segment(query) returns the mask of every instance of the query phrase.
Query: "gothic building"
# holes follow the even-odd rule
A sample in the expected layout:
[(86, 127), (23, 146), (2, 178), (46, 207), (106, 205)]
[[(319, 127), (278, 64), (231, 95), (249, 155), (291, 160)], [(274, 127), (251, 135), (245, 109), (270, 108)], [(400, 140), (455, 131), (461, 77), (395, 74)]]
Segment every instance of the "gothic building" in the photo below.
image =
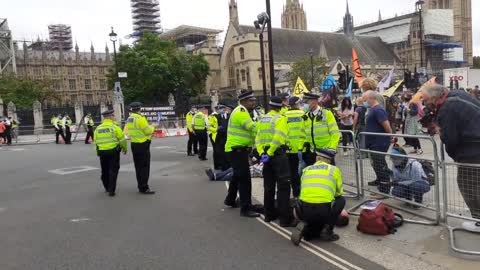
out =
[(287, 0), (286, 4), (283, 8), (283, 12), (281, 18), (281, 24), (282, 28), (286, 29), (307, 30), (307, 23), (306, 14), (303, 7), (303, 2), (301, 5), (298, 0)]

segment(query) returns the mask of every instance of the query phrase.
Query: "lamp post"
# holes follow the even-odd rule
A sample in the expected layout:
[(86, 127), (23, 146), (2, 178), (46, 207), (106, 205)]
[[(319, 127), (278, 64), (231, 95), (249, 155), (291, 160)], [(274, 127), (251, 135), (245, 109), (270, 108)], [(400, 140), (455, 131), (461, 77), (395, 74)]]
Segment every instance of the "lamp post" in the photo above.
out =
[(422, 0), (420, 0), (416, 2), (416, 9), (419, 15), (420, 35), (420, 67), (422, 68), (424, 67), (423, 54), (424, 49), (423, 38), (424, 33), (423, 32), (423, 16), (422, 18), (423, 4), (426, 3)]
[(114, 54), (114, 62), (115, 78), (118, 79), (117, 61), (116, 48), (117, 36), (118, 36), (114, 31), (113, 27), (111, 27), (111, 33), (109, 34), (110, 40), (111, 40), (113, 44)]
[[(272, 29), (271, 20), (269, 19), (268, 22), (267, 33), (268, 31), (268, 46), (269, 58), (270, 76), (271, 92), (271, 96), (276, 96), (275, 83), (274, 65), (273, 48)], [(269, 18), (270, 18), (272, 18), (271, 13), (270, 0), (266, 0), (266, 12)]]
[(266, 13), (262, 13), (257, 16), (258, 21), (257, 19), (254, 23), (255, 29), (259, 30), (260, 50), (261, 63), (262, 77), (263, 96), (263, 100), (265, 111), (268, 111), (267, 88), (266, 81), (265, 58), (264, 45), (264, 36), (263, 34), (265, 30), (267, 23), (269, 23), (269, 17)]
[(311, 65), (311, 88), (312, 90), (315, 86), (314, 73), (314, 65), (313, 61), (314, 51), (312, 47), (309, 52)]

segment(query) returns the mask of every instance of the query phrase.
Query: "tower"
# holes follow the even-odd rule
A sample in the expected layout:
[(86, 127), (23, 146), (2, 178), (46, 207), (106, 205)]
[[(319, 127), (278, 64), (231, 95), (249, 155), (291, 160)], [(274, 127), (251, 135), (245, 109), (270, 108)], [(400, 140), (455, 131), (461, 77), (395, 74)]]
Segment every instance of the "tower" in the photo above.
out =
[(353, 16), (351, 15), (349, 11), (349, 7), (348, 0), (347, 0), (346, 13), (343, 20), (343, 28), (344, 34), (352, 38), (354, 37), (354, 23)]
[(286, 4), (283, 9), (282, 16), (282, 28), (288, 29), (307, 30), (307, 23), (306, 14), (303, 7), (303, 2), (301, 5), (298, 0), (287, 0)]
[(52, 25), (49, 25), (48, 27), (50, 42), (51, 49), (56, 50), (62, 50), (60, 49), (67, 51), (71, 50), (73, 48), (72, 35), (71, 26), (63, 24), (56, 24)]
[(457, 42), (462, 43), (464, 50), (464, 61), (468, 62), (469, 66), (473, 65), (472, 23), (472, 0), (425, 0), (425, 9), (452, 9), (454, 16), (454, 41)]
[(229, 12), (230, 22), (238, 26), (239, 25), (239, 21), (238, 10), (237, 1), (235, 0), (230, 0), (229, 5)]
[(160, 18), (160, 9), (158, 0), (131, 0), (133, 24), (134, 31), (140, 33), (140, 34), (146, 31), (153, 32), (157, 32), (161, 31)]

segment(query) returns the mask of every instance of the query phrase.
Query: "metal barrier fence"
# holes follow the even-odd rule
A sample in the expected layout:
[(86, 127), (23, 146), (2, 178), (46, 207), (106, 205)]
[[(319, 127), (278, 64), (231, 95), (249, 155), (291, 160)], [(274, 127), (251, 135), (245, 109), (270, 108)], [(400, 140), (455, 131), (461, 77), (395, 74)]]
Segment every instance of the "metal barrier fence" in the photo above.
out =
[[(440, 197), (439, 164), (437, 146), (432, 137), (426, 136), (417, 136), (393, 134), (383, 134), (362, 132), (358, 136), (375, 136), (378, 138), (386, 137), (416, 139), (429, 142), (432, 146), (434, 159), (430, 159), (421, 157), (414, 157), (402, 154), (392, 154), (387, 146), (383, 147), (371, 147), (369, 150), (365, 149), (358, 149), (357, 151), (360, 155), (364, 153), (370, 156), (369, 162), (363, 159), (358, 159), (361, 184), (361, 189), (365, 192), (370, 192), (375, 196), (384, 199), (390, 198), (391, 200), (384, 202), (393, 208), (401, 210), (413, 216), (412, 218), (404, 220), (407, 222), (426, 225), (438, 225), (441, 221), (441, 210)], [(416, 173), (417, 178), (422, 177), (420, 169), (422, 168), (420, 161), (428, 162), (433, 166), (435, 180), (431, 187), (426, 178), (425, 181), (419, 181), (404, 179), (408, 177), (406, 173)], [(366, 203), (376, 199), (368, 199), (356, 205), (349, 210), (354, 215), (359, 215), (359, 213), (354, 211)], [(392, 164), (394, 160), (399, 166), (394, 169)], [(419, 217), (424, 220), (411, 219), (414, 217)]]
[(360, 183), (360, 177), (359, 168), (357, 160), (359, 156), (358, 150), (359, 148), (354, 135), (353, 131), (347, 130), (340, 130), (342, 137), (338, 148), (339, 150), (335, 158), (336, 165), (341, 169), (342, 175), (343, 185), (348, 188), (344, 190), (347, 193), (343, 196), (350, 198), (360, 199), (362, 195)]

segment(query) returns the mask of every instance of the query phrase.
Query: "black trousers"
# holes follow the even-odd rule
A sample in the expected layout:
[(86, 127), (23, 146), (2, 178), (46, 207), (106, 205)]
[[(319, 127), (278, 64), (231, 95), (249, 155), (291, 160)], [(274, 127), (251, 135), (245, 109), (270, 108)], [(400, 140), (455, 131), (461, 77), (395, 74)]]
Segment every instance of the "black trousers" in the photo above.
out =
[(111, 150), (107, 151), (97, 151), (100, 158), (101, 170), (101, 180), (106, 192), (113, 193), (116, 191), (116, 186), (118, 174), (120, 167), (120, 151), (116, 150)]
[(150, 152), (150, 147), (151, 141), (147, 141), (143, 143), (131, 143), (131, 148), (135, 167), (137, 183), (139, 192), (143, 192), (149, 190), (149, 186), (148, 184), (150, 172), (150, 161), (151, 157)]
[(225, 202), (229, 204), (233, 204), (237, 198), (237, 194), (239, 191), (241, 207), (241, 211), (248, 211), (251, 207), (251, 198), (252, 188), (251, 177), (249, 165), (249, 159), (250, 149), (246, 148), (236, 149), (231, 152), (227, 153), (228, 156), (233, 169), (233, 176), (231, 181), (229, 185), (228, 192)]
[[(353, 137), (351, 133), (342, 133), (342, 144), (344, 147), (348, 145), (348, 144), (353, 142)], [(353, 130), (353, 126), (352, 125), (348, 126), (347, 125), (339, 124), (339, 125), (340, 130), (352, 131)], [(346, 152), (346, 149), (345, 150)]]
[(195, 131), (196, 135), (195, 135), (198, 141), (199, 148), (198, 152), (198, 156), (200, 159), (204, 159), (206, 158), (208, 142), (208, 136), (207, 131), (203, 130), (197, 130)]
[(12, 144), (11, 129), (5, 129), (4, 134), (4, 138), (6, 141), (7, 145), (11, 145)]
[[(390, 180), (390, 176), (391, 172), (387, 164), (386, 160), (386, 156), (382, 154), (371, 154), (371, 160), (372, 166), (376, 175), (376, 179), (378, 182), (377, 186), (379, 191), (383, 193), (389, 194), (391, 189)], [(369, 150), (387, 153), (389, 146), (387, 143), (386, 145), (374, 145), (368, 146)]]
[(66, 139), (63, 132), (63, 128), (59, 127), (59, 128), (54, 130), (56, 130), (56, 142), (58, 145), (59, 141), (59, 137), (60, 135), (65, 143), (66, 141)]
[(297, 197), (298, 198), (300, 194), (300, 176), (298, 171), (299, 169), (299, 162), (298, 155), (297, 153), (293, 154), (289, 153), (291, 154), (288, 154), (288, 158), (290, 174), (290, 181), (292, 192), (293, 197)]
[(89, 126), (87, 128), (87, 134), (85, 139), (85, 143), (89, 143), (89, 139), (92, 139), (93, 141), (93, 136), (94, 132), (93, 127)]
[(312, 204), (301, 202), (299, 207), (301, 211), (296, 211), (300, 219), (306, 223), (305, 233), (311, 236), (317, 236), (323, 229), (326, 224), (332, 231), (341, 213), (345, 206), (346, 202), (345, 198), (340, 196), (335, 198), (334, 202), (330, 203)]
[(219, 166), (220, 160), (220, 159), (217, 152), (216, 145), (216, 141), (213, 140), (213, 135), (211, 134), (209, 134), (209, 138), (212, 146), (213, 152), (213, 162), (215, 171), (220, 169), (220, 164)]
[(225, 152), (225, 146), (227, 138), (227, 137), (226, 133), (218, 133), (216, 139), (214, 147), (216, 153), (218, 166), (223, 171), (225, 171), (231, 168), (227, 154)]
[(187, 153), (190, 154), (192, 153), (192, 146), (193, 148), (193, 152), (194, 154), (198, 154), (198, 143), (196, 135), (189, 131), (188, 133), (189, 137), (187, 145)]
[[(283, 152), (277, 153), (271, 158), (269, 162), (265, 163), (263, 168), (264, 186), (264, 200), (265, 218), (274, 218), (275, 214), (278, 213), (281, 223), (288, 223), (291, 218), (291, 212), (289, 207), (290, 197), (290, 172), (288, 162), (288, 157), (286, 153), (282, 151)], [(275, 194), (276, 194), (278, 209), (275, 208)]]
[(70, 129), (71, 128), (67, 126), (65, 129), (65, 143), (67, 144), (71, 144), (71, 139), (72, 135)]

